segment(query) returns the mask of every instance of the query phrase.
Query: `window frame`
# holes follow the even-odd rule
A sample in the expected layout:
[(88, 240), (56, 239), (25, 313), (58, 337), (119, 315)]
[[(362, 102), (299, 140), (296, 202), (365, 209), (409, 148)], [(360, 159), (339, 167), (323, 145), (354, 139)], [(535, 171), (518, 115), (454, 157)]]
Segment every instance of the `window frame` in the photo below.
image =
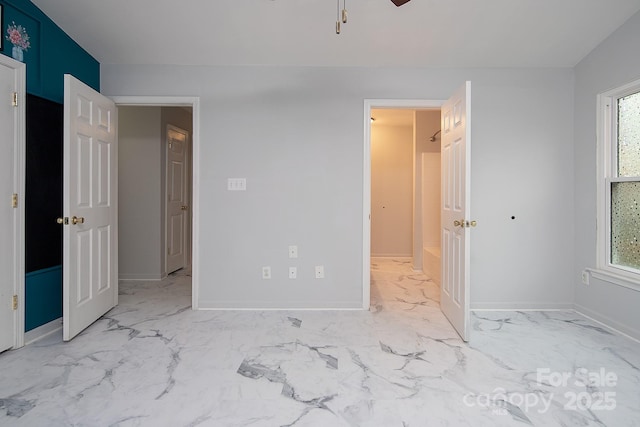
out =
[(597, 128), (597, 263), (597, 269), (591, 270), (591, 275), (599, 279), (635, 290), (640, 291), (640, 270), (611, 263), (611, 187), (614, 182), (639, 182), (636, 177), (617, 177), (617, 170), (617, 115), (617, 105), (620, 98), (640, 92), (640, 79), (627, 84), (600, 94), (597, 98), (597, 109), (598, 113)]

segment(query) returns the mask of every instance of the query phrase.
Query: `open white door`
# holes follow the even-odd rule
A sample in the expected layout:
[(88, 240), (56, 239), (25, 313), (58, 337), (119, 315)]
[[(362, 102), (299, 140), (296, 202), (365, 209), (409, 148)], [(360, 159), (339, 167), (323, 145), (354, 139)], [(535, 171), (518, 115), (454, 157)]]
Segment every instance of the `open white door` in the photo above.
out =
[(24, 276), (24, 132), (23, 130), (25, 110), (24, 83), (25, 69), (24, 65), (4, 56), (0, 56), (0, 145), (2, 149), (0, 157), (0, 328), (0, 352), (15, 347), (22, 345), (22, 331), (18, 334), (19, 328), (24, 328), (24, 324), (20, 320), (19, 313), (24, 314), (24, 309), (18, 310), (18, 292), (23, 290)]
[(189, 215), (188, 211), (189, 207), (188, 186), (188, 166), (189, 132), (168, 124), (166, 133), (167, 153), (166, 176), (167, 181), (166, 186), (167, 197), (166, 214), (166, 270), (168, 274), (185, 267), (187, 263), (187, 231)]
[(117, 110), (114, 103), (70, 75), (64, 75), (64, 148), (63, 203), (64, 217), (58, 220), (64, 224), (63, 241), (63, 339), (67, 342), (116, 305), (118, 299), (117, 240)]
[(469, 219), (470, 207), (470, 97), (471, 84), (468, 80), (442, 107), (441, 114), (442, 145), (441, 150), (442, 187), (441, 198), (441, 242), (442, 246), (441, 257), (442, 266), (441, 277), (441, 309), (464, 341), (468, 341), (469, 335), (469, 262), (470, 258), (469, 227), (475, 226), (475, 222)]

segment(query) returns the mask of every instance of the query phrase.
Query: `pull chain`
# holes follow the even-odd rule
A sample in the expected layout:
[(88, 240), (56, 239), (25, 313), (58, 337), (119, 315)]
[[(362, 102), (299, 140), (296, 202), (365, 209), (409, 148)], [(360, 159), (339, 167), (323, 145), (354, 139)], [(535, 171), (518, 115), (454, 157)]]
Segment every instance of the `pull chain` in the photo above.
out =
[(341, 24), (346, 24), (348, 19), (348, 13), (346, 7), (346, 0), (343, 0), (343, 6), (341, 11), (340, 6), (340, 0), (337, 0), (337, 11), (336, 30), (336, 34), (340, 34), (341, 30)]
[(343, 0), (342, 18), (342, 23), (345, 23), (346, 25), (347, 21), (348, 15), (346, 7), (346, 0)]

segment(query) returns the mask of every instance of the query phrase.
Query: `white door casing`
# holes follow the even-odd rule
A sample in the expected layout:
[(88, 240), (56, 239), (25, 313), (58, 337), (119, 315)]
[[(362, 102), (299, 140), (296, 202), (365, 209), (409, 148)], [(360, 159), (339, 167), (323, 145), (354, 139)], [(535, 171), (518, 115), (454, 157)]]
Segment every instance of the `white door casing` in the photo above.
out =
[(116, 305), (118, 300), (117, 238), (117, 110), (114, 102), (95, 91), (70, 75), (64, 75), (64, 145), (63, 200), (64, 219), (63, 232), (63, 339), (67, 342)]
[[(7, 57), (0, 55), (0, 142), (2, 149), (2, 156), (0, 156), (0, 224), (0, 282), (0, 352), (8, 349), (22, 346), (24, 338), (24, 216), (25, 138), (25, 65)], [(17, 307), (12, 306), (16, 295)]]
[(165, 236), (166, 252), (166, 270), (168, 274), (185, 267), (187, 263), (187, 244), (189, 217), (188, 163), (189, 155), (189, 135), (188, 131), (167, 124), (166, 135), (167, 156), (166, 169), (166, 191), (167, 195)]
[(470, 214), (470, 145), (471, 141), (470, 110), (470, 97), (471, 83), (467, 81), (443, 106), (441, 112), (441, 171), (442, 175), (441, 208), (441, 309), (464, 341), (469, 340), (469, 291), (470, 280), (469, 264), (470, 256), (469, 227), (471, 223)]

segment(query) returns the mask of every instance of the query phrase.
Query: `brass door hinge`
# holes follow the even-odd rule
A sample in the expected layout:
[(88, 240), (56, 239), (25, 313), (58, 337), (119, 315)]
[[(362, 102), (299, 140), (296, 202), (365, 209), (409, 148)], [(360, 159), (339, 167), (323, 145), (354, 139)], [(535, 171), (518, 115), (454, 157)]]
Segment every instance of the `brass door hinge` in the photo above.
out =
[(18, 297), (17, 295), (13, 295), (12, 300), (12, 308), (13, 310), (17, 310), (18, 308)]
[(12, 106), (14, 107), (18, 107), (18, 92), (13, 92), (12, 97)]
[(13, 195), (12, 193), (12, 206), (13, 208), (17, 208), (18, 206), (18, 194), (14, 193)]

